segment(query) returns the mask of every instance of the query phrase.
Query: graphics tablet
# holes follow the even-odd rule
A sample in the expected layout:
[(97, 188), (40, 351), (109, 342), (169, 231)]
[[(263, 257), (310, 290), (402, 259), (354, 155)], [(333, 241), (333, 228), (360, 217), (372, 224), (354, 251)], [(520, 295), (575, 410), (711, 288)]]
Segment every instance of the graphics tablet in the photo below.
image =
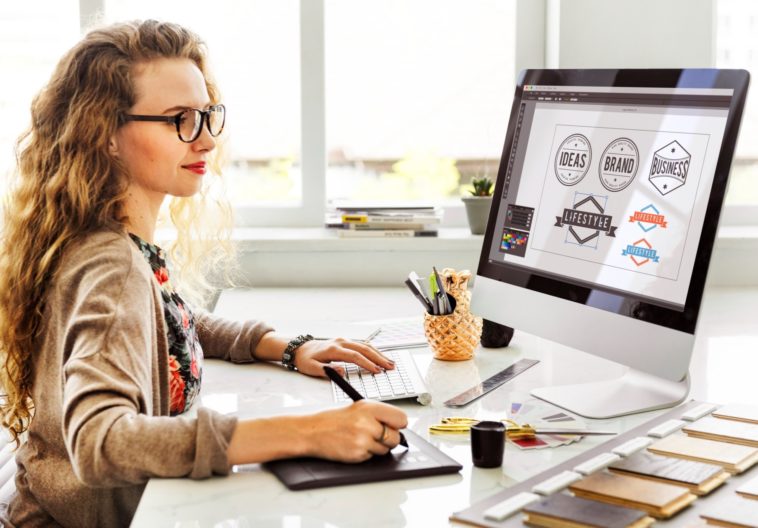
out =
[(275, 474), (284, 485), (291, 490), (301, 490), (342, 485), (401, 479), (455, 473), (463, 469), (460, 464), (414, 433), (409, 430), (403, 430), (409, 445), (409, 450), (399, 447), (387, 455), (374, 457), (362, 463), (354, 464), (343, 463), (313, 458), (284, 459), (265, 463), (263, 467)]

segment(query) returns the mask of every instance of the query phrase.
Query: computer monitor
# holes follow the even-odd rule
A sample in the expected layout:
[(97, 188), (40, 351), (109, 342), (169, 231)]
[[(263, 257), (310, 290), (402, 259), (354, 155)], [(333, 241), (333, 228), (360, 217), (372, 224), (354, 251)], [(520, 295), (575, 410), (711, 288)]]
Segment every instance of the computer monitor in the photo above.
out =
[(486, 319), (561, 343), (629, 367), (622, 378), (533, 390), (533, 395), (586, 417), (605, 418), (671, 406), (683, 400), (689, 392), (688, 374), (696, 327), (750, 75), (743, 70), (685, 69), (677, 70), (527, 70), (521, 73), (516, 90), (472, 297), (472, 311)]

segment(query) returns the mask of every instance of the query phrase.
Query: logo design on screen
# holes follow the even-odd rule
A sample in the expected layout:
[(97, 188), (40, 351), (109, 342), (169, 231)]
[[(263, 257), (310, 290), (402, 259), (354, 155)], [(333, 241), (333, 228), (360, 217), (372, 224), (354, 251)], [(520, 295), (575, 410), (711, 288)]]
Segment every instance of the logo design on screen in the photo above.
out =
[(556, 215), (556, 222), (553, 226), (561, 228), (568, 226), (565, 242), (597, 249), (599, 234), (604, 233), (609, 237), (615, 237), (616, 226), (612, 226), (612, 216), (604, 214), (609, 197), (575, 192), (573, 208), (565, 208), (561, 217)]
[(573, 134), (565, 139), (558, 148), (554, 162), (556, 176), (560, 183), (567, 186), (571, 186), (576, 184), (583, 179), (588, 172), (592, 156), (590, 142), (586, 137), (580, 134)]
[(660, 212), (653, 204), (649, 204), (639, 210), (635, 211), (633, 215), (629, 217), (629, 222), (637, 222), (638, 225), (643, 231), (648, 232), (659, 226), (664, 229), (667, 227), (667, 222), (664, 215), (660, 214)]
[(655, 152), (650, 171), (649, 181), (663, 196), (681, 187), (685, 184), (691, 160), (691, 156), (678, 141), (674, 140)]
[(660, 258), (657, 254), (657, 252), (647, 240), (643, 238), (631, 244), (627, 245), (626, 249), (622, 251), (622, 256), (629, 256), (633, 263), (638, 267), (648, 264), (649, 262), (658, 263)]
[(617, 138), (608, 145), (601, 156), (598, 168), (601, 184), (610, 191), (615, 192), (623, 190), (633, 181), (638, 169), (639, 159), (639, 153), (636, 145), (631, 139), (625, 138)]

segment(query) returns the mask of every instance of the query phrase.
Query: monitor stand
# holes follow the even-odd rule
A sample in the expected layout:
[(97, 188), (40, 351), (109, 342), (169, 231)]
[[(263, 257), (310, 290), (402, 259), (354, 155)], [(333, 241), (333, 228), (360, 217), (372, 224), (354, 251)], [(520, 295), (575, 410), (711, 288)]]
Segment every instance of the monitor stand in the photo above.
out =
[(689, 373), (681, 382), (675, 382), (630, 368), (625, 374), (618, 378), (597, 382), (539, 388), (532, 391), (532, 395), (583, 417), (599, 419), (610, 418), (671, 407), (683, 402), (690, 390)]

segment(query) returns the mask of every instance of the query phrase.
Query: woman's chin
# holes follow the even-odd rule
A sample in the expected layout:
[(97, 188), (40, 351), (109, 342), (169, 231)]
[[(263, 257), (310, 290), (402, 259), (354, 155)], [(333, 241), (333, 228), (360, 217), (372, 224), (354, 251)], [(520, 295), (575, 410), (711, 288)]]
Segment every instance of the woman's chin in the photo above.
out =
[(183, 182), (184, 184), (176, 187), (176, 188), (171, 190), (170, 194), (175, 197), (180, 198), (187, 198), (193, 196), (199, 192), (201, 188), (202, 180), (202, 176), (199, 176), (195, 182)]

